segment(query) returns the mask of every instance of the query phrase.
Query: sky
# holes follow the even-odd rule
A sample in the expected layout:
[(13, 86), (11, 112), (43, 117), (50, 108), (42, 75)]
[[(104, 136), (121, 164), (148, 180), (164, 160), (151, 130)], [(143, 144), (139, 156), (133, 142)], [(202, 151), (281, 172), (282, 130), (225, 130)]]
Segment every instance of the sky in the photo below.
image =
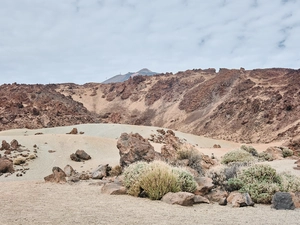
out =
[(184, 71), (189, 69), (222, 68), (238, 68), (243, 67), (247, 69), (281, 67), (298, 69), (300, 64), (300, 0), (119, 0), (0, 0), (0, 84), (17, 82), (30, 84), (43, 83), (41, 84), (71, 82), (81, 84), (91, 82), (101, 82), (115, 75), (133, 72), (146, 68), (159, 73)]

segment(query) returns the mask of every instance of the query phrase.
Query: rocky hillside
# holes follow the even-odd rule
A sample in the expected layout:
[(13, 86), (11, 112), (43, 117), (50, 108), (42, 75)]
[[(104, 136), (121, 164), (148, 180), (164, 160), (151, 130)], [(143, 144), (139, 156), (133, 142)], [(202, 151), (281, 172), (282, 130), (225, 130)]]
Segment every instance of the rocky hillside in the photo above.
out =
[(0, 86), (0, 130), (19, 128), (36, 128), (49, 127), (89, 123), (99, 122), (96, 116), (89, 112), (81, 103), (74, 101), (71, 97), (67, 97), (55, 91), (54, 86), (52, 85), (30, 85), (8, 84)]
[[(242, 69), (236, 70), (221, 69), (218, 73), (214, 69), (202, 70), (190, 70), (174, 74), (170, 73), (151, 76), (136, 76), (131, 79), (121, 83), (100, 84), (96, 83), (89, 83), (84, 85), (68, 84), (61, 84), (41, 86), (7, 85), (1, 86), (1, 115), (0, 124), (2, 130), (15, 127), (16, 121), (29, 121), (25, 127), (66, 125), (72, 123), (101, 122), (159, 126), (210, 137), (247, 143), (260, 142), (267, 142), (286, 139), (300, 135), (300, 70), (284, 69), (266, 69), (246, 70)], [(35, 107), (39, 113), (34, 113)]]

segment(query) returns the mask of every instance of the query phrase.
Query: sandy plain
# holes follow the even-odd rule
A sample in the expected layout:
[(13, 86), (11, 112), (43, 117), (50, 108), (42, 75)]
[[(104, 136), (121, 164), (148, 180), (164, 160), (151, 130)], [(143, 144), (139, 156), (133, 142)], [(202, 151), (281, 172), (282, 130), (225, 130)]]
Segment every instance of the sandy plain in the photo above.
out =
[[(148, 199), (136, 198), (129, 196), (112, 196), (99, 193), (101, 186), (89, 185), (92, 181), (84, 181), (72, 184), (53, 184), (44, 182), (43, 178), (50, 174), (53, 166), (63, 167), (68, 164), (78, 171), (91, 171), (99, 165), (107, 163), (113, 166), (119, 163), (119, 155), (116, 145), (118, 137), (124, 132), (138, 133), (147, 139), (152, 134), (156, 134), (157, 127), (153, 127), (111, 124), (87, 124), (81, 125), (32, 130), (22, 129), (4, 131), (0, 132), (0, 140), (5, 140), (9, 142), (13, 139), (18, 140), (20, 144), (32, 152), (36, 143), (38, 147), (37, 152), (38, 158), (30, 162), (28, 166), (30, 168), (24, 176), (20, 177), (13, 175), (6, 177), (0, 176), (0, 199), (1, 203), (0, 218), (1, 224), (285, 224), (299, 224), (300, 218), (299, 208), (293, 211), (278, 211), (273, 209), (268, 205), (258, 205), (246, 208), (233, 208), (229, 206), (222, 207), (217, 204), (202, 204), (191, 207), (184, 207), (173, 205), (169, 205), (160, 201), (152, 201)], [(212, 139), (183, 133), (175, 131), (175, 135), (194, 145), (202, 152), (208, 155), (213, 153), (218, 159), (227, 152), (239, 147), (240, 143)], [(295, 160), (280, 160), (271, 162), (271, 165), (279, 171), (289, 171), (300, 176), (300, 171), (292, 170)], [(78, 149), (83, 149), (92, 156), (91, 160), (84, 162), (74, 162), (70, 160), (69, 155)], [(265, 150), (268, 146), (280, 145), (280, 143), (253, 145), (260, 151)], [(67, 134), (74, 127), (85, 134), (71, 135)], [(211, 147), (215, 144), (220, 144), (222, 148), (216, 149)], [(159, 152), (161, 144), (154, 144), (155, 149)], [(49, 154), (49, 150), (56, 151)], [(35, 133), (44, 133), (39, 136)]]

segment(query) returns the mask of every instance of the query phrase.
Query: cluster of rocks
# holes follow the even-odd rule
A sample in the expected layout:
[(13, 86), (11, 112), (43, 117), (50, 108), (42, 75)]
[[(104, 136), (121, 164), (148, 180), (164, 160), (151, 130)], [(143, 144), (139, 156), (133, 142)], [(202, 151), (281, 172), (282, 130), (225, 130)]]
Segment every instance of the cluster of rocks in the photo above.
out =
[(107, 164), (105, 165), (100, 165), (94, 170), (92, 172), (88, 171), (84, 171), (80, 173), (73, 169), (73, 167), (69, 165), (66, 165), (63, 170), (59, 167), (53, 167), (52, 172), (53, 173), (47, 176), (43, 179), (47, 182), (59, 183), (72, 182), (77, 182), (81, 180), (98, 179), (100, 180), (106, 178), (110, 175), (109, 172), (111, 171), (111, 167)]
[(34, 153), (30, 153), (30, 149), (24, 149), (24, 147), (20, 145), (18, 141), (14, 139), (9, 144), (6, 140), (2, 140), (0, 151), (4, 151), (2, 156), (0, 153), (0, 175), (6, 174), (5, 177), (6, 177), (16, 172), (16, 176), (19, 177), (19, 176), (23, 176), (29, 168), (25, 168), (27, 167), (29, 161), (34, 160), (37, 156), (36, 154), (37, 152), (35, 148)]

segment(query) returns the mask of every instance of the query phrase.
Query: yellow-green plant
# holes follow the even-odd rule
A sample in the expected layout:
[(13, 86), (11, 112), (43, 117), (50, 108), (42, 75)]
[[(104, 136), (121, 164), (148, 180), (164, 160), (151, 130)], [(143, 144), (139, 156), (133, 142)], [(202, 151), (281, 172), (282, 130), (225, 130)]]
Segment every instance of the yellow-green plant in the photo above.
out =
[(221, 162), (223, 164), (228, 164), (234, 162), (251, 162), (255, 160), (255, 157), (251, 156), (253, 155), (251, 154), (246, 151), (238, 149), (238, 150), (231, 151), (225, 154), (222, 159)]

